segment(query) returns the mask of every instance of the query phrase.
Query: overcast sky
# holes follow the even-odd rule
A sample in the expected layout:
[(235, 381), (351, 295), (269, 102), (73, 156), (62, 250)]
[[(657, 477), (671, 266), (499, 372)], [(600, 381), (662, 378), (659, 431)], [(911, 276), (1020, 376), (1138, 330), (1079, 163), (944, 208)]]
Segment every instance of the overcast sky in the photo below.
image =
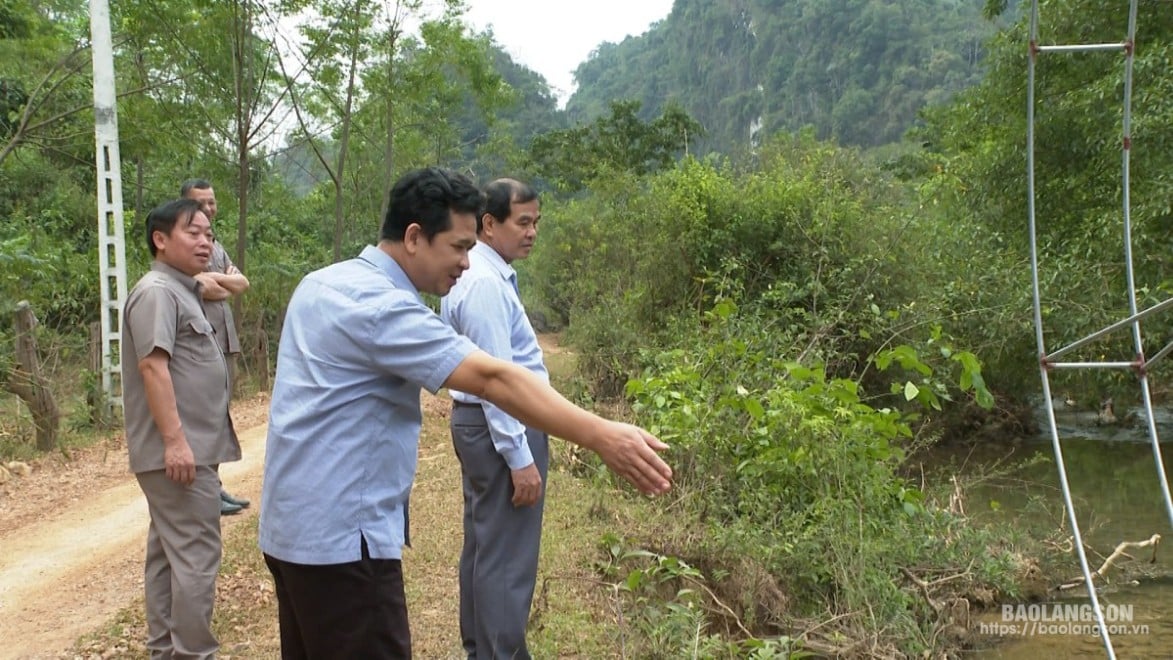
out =
[(518, 62), (544, 76), (563, 106), (573, 89), (573, 71), (602, 41), (617, 43), (629, 35), (641, 35), (652, 23), (668, 17), (674, 0), (466, 0), (469, 8), (466, 18), (475, 29), (484, 30), (491, 26), (496, 41)]

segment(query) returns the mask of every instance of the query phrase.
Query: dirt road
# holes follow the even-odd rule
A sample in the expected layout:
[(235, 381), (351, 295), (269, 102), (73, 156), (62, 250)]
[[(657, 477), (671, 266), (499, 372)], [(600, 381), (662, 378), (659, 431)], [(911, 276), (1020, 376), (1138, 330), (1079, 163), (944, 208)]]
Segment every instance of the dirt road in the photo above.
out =
[[(55, 658), (72, 645), (78, 636), (101, 627), (118, 611), (141, 596), (141, 574), (148, 519), (146, 502), (133, 477), (126, 470), (124, 452), (103, 467), (102, 474), (91, 479), (92, 487), (66, 479), (55, 479), (50, 466), (29, 476), (30, 484), (19, 484), (2, 494), (4, 498), (32, 498), (32, 501), (5, 501), (11, 518), (0, 534), (0, 658)], [(228, 491), (258, 502), (266, 426), (261, 425), (240, 433), (243, 460), (221, 466), (221, 477)], [(224, 520), (225, 531), (235, 524), (255, 524), (255, 508)]]
[[(73, 450), (69, 460), (56, 453), (37, 460), (32, 474), (0, 485), (0, 659), (62, 660), (80, 636), (109, 628), (115, 615), (141, 598), (143, 557), (148, 520), (145, 500), (127, 467), (124, 443), (117, 433), (84, 450)], [(456, 568), (462, 539), (460, 474), (447, 430), (448, 398), (422, 395), (425, 421), (412, 506), (413, 544), (405, 570), (415, 645), (420, 658), (460, 657), (457, 625)], [(589, 564), (590, 541), (601, 534), (580, 503), (587, 496), (568, 479), (552, 474), (543, 543), (542, 574), (551, 576), (540, 603), (554, 629), (559, 615), (581, 620), (576, 604), (592, 597), (581, 593), (583, 576), (566, 577), (576, 566)], [(228, 491), (253, 500), (255, 506), (239, 515), (223, 518), (225, 539), (248, 537), (246, 526), (255, 525), (259, 500), (268, 404), (267, 392), (233, 403), (233, 418), (240, 433), (243, 461), (222, 465), (221, 474)], [(226, 603), (242, 606), (244, 629), (224, 630), (224, 657), (275, 657), (277, 643), (274, 606), (268, 601), (263, 615), (253, 617), (252, 600), (232, 589), (241, 588), (258, 598), (271, 600), (271, 593), (253, 594), (255, 584), (271, 584), (263, 566), (253, 574), (239, 560), (232, 576), (221, 575), (220, 588), (227, 590), (217, 612), (229, 611)], [(588, 626), (579, 631), (577, 625), (546, 642), (547, 657), (575, 656), (574, 652), (550, 651), (559, 640), (572, 650), (587, 643), (579, 637), (597, 632)], [(114, 647), (127, 633), (110, 633), (93, 657), (123, 657)], [(542, 339), (549, 360), (556, 361), (563, 351), (547, 336)], [(129, 637), (138, 640), (144, 631), (131, 629)]]

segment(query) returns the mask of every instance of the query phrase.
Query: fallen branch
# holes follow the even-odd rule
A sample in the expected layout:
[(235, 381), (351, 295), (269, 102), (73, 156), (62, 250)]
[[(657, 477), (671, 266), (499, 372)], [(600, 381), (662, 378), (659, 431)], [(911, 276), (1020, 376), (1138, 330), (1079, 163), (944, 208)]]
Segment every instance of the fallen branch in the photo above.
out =
[(949, 505), (948, 509), (951, 514), (964, 518), (966, 517), (965, 506), (965, 497), (960, 484), (955, 474), (949, 478), (953, 486), (953, 491), (949, 497)]
[[(1122, 542), (1118, 544), (1113, 552), (1103, 563), (1100, 568), (1091, 574), (1091, 579), (1104, 578), (1107, 572), (1119, 558), (1124, 557), (1131, 559), (1136, 559), (1125, 552), (1131, 548), (1137, 548), (1152, 547), (1152, 555), (1148, 563), (1154, 563), (1156, 559), (1156, 552), (1162, 537), (1158, 534), (1153, 534), (1150, 538), (1144, 541), (1132, 542)], [(1085, 578), (1080, 576), (1058, 586), (1055, 590), (1062, 591), (1072, 589), (1085, 584)]]
[(904, 567), (899, 567), (902, 573), (920, 589), (926, 601), (936, 614), (940, 615), (943, 605), (931, 597), (928, 583), (914, 575), (910, 570)]

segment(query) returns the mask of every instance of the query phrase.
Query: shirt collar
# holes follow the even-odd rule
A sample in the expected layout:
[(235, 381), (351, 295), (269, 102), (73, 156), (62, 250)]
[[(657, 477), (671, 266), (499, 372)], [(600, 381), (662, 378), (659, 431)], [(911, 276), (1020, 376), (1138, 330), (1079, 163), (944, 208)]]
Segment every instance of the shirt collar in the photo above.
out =
[(162, 273), (168, 275), (177, 280), (186, 288), (197, 292), (198, 293), (201, 287), (200, 283), (193, 277), (186, 274), (170, 265), (156, 259), (152, 261), (150, 270)]
[(392, 281), (396, 288), (412, 292), (418, 300), (422, 300), (420, 293), (400, 265), (391, 257), (376, 246), (367, 245), (360, 254), (359, 258), (371, 264), (386, 274)]
[(478, 241), (471, 250), (485, 259), (503, 279), (508, 281), (516, 277), (516, 271), (510, 264), (506, 263), (497, 251), (489, 245), (483, 242)]

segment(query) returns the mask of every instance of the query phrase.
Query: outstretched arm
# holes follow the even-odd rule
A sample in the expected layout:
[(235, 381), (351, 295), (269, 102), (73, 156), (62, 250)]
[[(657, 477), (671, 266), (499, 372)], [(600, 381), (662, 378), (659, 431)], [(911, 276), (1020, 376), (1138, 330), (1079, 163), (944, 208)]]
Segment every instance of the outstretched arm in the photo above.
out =
[(608, 467), (646, 494), (661, 494), (669, 490), (672, 470), (656, 453), (667, 448), (666, 444), (639, 427), (607, 420), (571, 403), (546, 383), (526, 369), (492, 357), (481, 351), (474, 351), (461, 362), (445, 382), (444, 386), (472, 394), (491, 402), (526, 424), (579, 445), (598, 454)]

